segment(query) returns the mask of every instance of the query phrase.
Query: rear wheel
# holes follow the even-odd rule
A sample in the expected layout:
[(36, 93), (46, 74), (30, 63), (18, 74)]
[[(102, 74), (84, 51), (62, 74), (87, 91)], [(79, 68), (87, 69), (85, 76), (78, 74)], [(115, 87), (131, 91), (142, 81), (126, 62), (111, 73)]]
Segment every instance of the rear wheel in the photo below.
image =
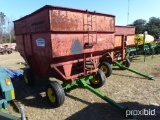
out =
[(4, 53), (5, 52), (1, 52), (2, 56)]
[(98, 68), (102, 70), (107, 78), (108, 77), (112, 74), (112, 68), (108, 62), (103, 62), (99, 64)]
[(104, 85), (106, 80), (106, 77), (102, 70), (99, 69), (97, 72), (97, 76), (96, 74), (93, 79), (89, 81), (91, 86), (95, 88), (98, 88)]
[(33, 74), (29, 68), (26, 68), (24, 71), (23, 75), (24, 77), (25, 82), (29, 87), (30, 85), (30, 87), (35, 85), (35, 80), (33, 76)]
[(46, 93), (47, 97), (51, 103), (52, 103), (53, 107), (57, 107), (61, 106), (64, 102), (65, 98), (65, 94), (63, 88), (62, 87), (58, 82), (54, 81), (50, 83), (49, 83), (47, 87)]
[[(123, 62), (122, 65), (128, 68), (130, 67), (130, 63), (131, 64), (129, 59), (127, 57), (126, 61)], [(125, 68), (120, 67), (121, 70), (125, 70)]]

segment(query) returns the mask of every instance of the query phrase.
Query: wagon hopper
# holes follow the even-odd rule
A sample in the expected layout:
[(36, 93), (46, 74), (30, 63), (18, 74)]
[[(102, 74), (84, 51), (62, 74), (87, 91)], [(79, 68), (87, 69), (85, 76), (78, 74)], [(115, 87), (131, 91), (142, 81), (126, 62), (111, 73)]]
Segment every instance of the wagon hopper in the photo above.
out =
[[(15, 26), (15, 31), (17, 43), (17, 47), (22, 57), (26, 60), (29, 65), (32, 72), (38, 76), (43, 77), (47, 77), (51, 76), (56, 73), (58, 77), (62, 77), (66, 80), (72, 80), (72, 81), (80, 75), (84, 75), (89, 73), (93, 73), (97, 71), (96, 63), (98, 63), (98, 60), (103, 52), (106, 50), (110, 50), (114, 48), (114, 33), (115, 17), (112, 15), (110, 15), (99, 13), (74, 9), (50, 6), (46, 6), (31, 14), (20, 19), (14, 22)], [(96, 69), (87, 70), (83, 67), (83, 72), (75, 75), (71, 72), (78, 64), (82, 67), (83, 61), (93, 61), (95, 65), (94, 68)]]

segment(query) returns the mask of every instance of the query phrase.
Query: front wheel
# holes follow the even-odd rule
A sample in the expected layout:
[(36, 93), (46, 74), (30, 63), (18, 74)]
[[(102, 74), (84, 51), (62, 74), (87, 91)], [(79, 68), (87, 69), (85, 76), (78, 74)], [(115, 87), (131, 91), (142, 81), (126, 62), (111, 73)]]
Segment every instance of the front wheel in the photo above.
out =
[(89, 81), (91, 86), (95, 88), (98, 88), (104, 85), (106, 80), (106, 77), (102, 70), (98, 69), (97, 74), (98, 75), (95, 75), (93, 79)]
[(2, 56), (4, 53), (5, 52), (1, 52)]
[[(129, 59), (127, 57), (126, 61), (123, 62), (122, 65), (128, 68), (130, 67), (130, 63), (131, 64)], [(120, 67), (121, 70), (125, 70), (125, 68)]]
[(50, 83), (49, 83), (47, 87), (46, 93), (47, 97), (51, 103), (52, 103), (53, 107), (58, 107), (62, 105), (64, 103), (65, 99), (65, 95), (64, 91), (62, 87), (58, 82), (54, 81)]

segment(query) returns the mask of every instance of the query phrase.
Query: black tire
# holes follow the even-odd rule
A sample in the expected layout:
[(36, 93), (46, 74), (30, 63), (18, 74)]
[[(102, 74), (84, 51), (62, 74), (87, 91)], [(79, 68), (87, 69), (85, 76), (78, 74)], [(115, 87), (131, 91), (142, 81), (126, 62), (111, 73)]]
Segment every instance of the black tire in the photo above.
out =
[(25, 83), (27, 84), (27, 86), (31, 87), (35, 85), (35, 79), (33, 75), (33, 74), (29, 68), (26, 68), (24, 71), (23, 75)]
[(8, 54), (11, 54), (13, 52), (11, 51), (7, 51)]
[(132, 51), (129, 55), (129, 57), (134, 58), (135, 56), (135, 55)]
[(98, 75), (95, 75), (94, 79), (90, 80), (89, 81), (91, 86), (95, 88), (99, 88), (105, 84), (106, 78), (106, 77), (102, 70), (98, 69), (97, 74)]
[[(131, 64), (129, 59), (127, 58), (125, 62), (123, 62), (123, 65), (128, 68), (130, 67), (130, 63)], [(121, 70), (125, 70), (125, 68), (120, 67)]]
[(47, 87), (46, 94), (47, 97), (52, 104), (53, 107), (55, 108), (60, 106), (64, 103), (65, 99), (65, 95), (64, 91), (62, 87), (58, 82), (54, 81), (52, 82), (50, 82)]
[(112, 74), (112, 68), (108, 62), (103, 62), (99, 64), (98, 68), (102, 70), (107, 78), (108, 77)]

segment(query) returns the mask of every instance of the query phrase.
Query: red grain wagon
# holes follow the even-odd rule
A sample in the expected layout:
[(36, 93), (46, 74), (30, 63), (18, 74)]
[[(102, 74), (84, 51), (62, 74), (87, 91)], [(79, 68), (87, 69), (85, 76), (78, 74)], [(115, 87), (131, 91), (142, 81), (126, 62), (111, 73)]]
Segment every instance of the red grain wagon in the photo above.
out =
[[(24, 76), (25, 80), (28, 85), (33, 85), (35, 81), (34, 76), (37, 76), (41, 78), (48, 78), (53, 76), (61, 80), (66, 83), (70, 83), (82, 76), (91, 75), (95, 76), (89, 81), (93, 87), (101, 87), (104, 83), (106, 79), (103, 72), (100, 70), (98, 70), (99, 61), (103, 54), (114, 49), (115, 45), (114, 33), (115, 31), (115, 16), (101, 13), (93, 12), (86, 10), (80, 10), (69, 8), (67, 8), (47, 5), (29, 15), (25, 16), (18, 20), (14, 21), (16, 40), (17, 44), (17, 48), (21, 55), (29, 65), (29, 69), (24, 70)], [(63, 90), (58, 83), (53, 82), (48, 85), (47, 93), (48, 99), (52, 102), (54, 106), (60, 106), (64, 101), (64, 93), (63, 89), (65, 88), (62, 84)], [(57, 91), (60, 99), (55, 100), (56, 94), (54, 97), (52, 94), (54, 90), (55, 94)], [(59, 92), (57, 89), (61, 89)]]
[[(113, 65), (112, 66), (117, 64), (113, 64), (115, 63), (118, 62), (121, 63), (127, 67), (130, 67), (130, 61), (127, 57), (126, 59), (127, 53), (127, 47), (130, 46), (134, 45), (134, 39), (135, 31), (135, 27), (129, 26), (115, 26), (115, 35), (114, 39), (115, 39), (114, 49), (110, 50), (106, 50), (106, 51), (105, 55), (104, 53), (101, 59), (100, 60), (100, 65), (101, 70), (105, 73), (107, 73), (106, 76), (107, 77), (111, 74), (111, 70), (109, 69), (111, 69), (109, 64)], [(101, 66), (102, 63), (104, 65), (104, 62), (107, 64), (104, 66)]]

